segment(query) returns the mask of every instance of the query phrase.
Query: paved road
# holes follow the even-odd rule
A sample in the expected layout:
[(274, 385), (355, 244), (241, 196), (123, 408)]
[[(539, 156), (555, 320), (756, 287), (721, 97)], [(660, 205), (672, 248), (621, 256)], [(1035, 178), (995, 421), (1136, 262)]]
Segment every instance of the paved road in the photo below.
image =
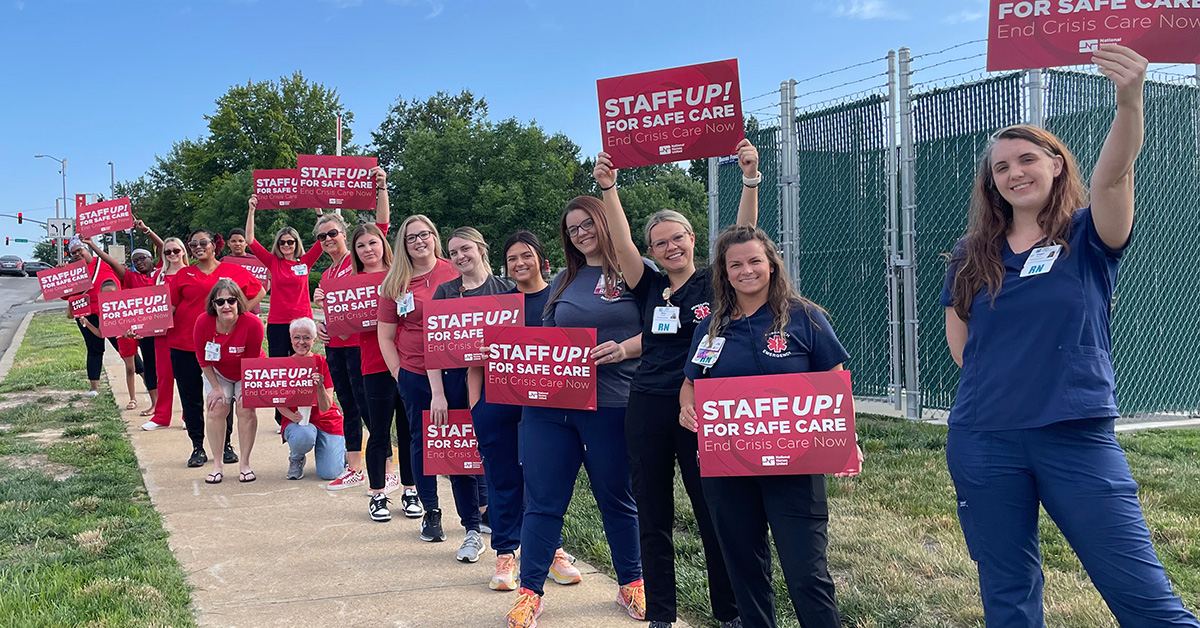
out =
[(34, 301), (41, 294), (36, 277), (27, 278), (0, 276), (0, 354), (7, 350), (17, 328), (26, 314), (31, 311), (65, 307), (65, 302), (59, 301), (48, 303)]

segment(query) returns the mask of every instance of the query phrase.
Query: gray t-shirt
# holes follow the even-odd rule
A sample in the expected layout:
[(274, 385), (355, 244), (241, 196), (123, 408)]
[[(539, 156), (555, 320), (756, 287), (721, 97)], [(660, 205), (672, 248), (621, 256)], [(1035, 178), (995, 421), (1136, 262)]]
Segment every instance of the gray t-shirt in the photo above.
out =
[[(597, 293), (602, 274), (600, 266), (584, 266), (555, 302), (550, 304), (543, 326), (596, 328), (598, 345), (608, 341), (622, 342), (641, 333), (642, 320), (641, 311), (633, 294), (622, 281), (618, 287), (619, 296), (612, 298)], [(602, 365), (597, 368), (597, 404), (601, 407), (626, 407), (631, 382), (641, 359), (633, 359), (610, 365)], [(557, 290), (564, 276), (561, 272), (553, 281), (551, 295)], [(658, 272), (652, 264), (645, 261), (647, 274)]]

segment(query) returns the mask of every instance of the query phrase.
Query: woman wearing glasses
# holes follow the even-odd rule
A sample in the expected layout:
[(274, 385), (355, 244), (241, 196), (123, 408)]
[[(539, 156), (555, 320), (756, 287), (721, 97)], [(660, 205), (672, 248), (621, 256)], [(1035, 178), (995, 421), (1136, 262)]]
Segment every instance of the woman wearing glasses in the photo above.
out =
[[(193, 333), (197, 320), (205, 311), (209, 294), (220, 279), (225, 278), (232, 280), (249, 300), (246, 309), (250, 309), (259, 302), (264, 294), (260, 283), (244, 268), (233, 263), (217, 261), (216, 253), (224, 247), (220, 236), (207, 229), (198, 229), (190, 234), (187, 241), (196, 263), (179, 270), (170, 289), (170, 298), (173, 305), (173, 325), (166, 335), (170, 349), (170, 359), (178, 388), (184, 421), (193, 445), (193, 451), (187, 462), (189, 467), (200, 467), (208, 461), (204, 446), (204, 409), (203, 376), (197, 356)], [(237, 457), (229, 443), (229, 435), (227, 430), (223, 458), (226, 463), (237, 462)]]
[(545, 326), (596, 328), (598, 345), (590, 354), (597, 367), (597, 411), (526, 407), (523, 412), (521, 442), (526, 504), (521, 535), (521, 589), (508, 617), (509, 627), (527, 628), (534, 625), (542, 609), (543, 586), (554, 559), (565, 512), (570, 502), (581, 463), (586, 469), (603, 522), (620, 588), (617, 601), (636, 619), (645, 619), (645, 596), (641, 571), (637, 513), (632, 492), (623, 421), (631, 383), (640, 356), (641, 312), (627, 283), (637, 284), (644, 273), (654, 273), (653, 266), (640, 259), (623, 267), (618, 261), (602, 201), (586, 195), (570, 200), (562, 213), (560, 230), (568, 267), (554, 280), (544, 318)]
[[(166, 428), (170, 425), (174, 400), (175, 379), (171, 362), (168, 335), (157, 338), (154, 346), (158, 393), (154, 406), (152, 419), (141, 425), (141, 430), (150, 431)], [(186, 248), (179, 238), (171, 237), (164, 240), (142, 221), (138, 220), (135, 224), (151, 241), (160, 253), (157, 271), (154, 276), (154, 284), (172, 286), (178, 272), (190, 264)]]
[[(445, 541), (435, 477), (423, 474), (422, 413), (431, 408), (432, 392), (424, 361), (424, 303), (432, 298), (438, 286), (457, 277), (458, 273), (444, 257), (436, 227), (430, 219), (422, 215), (413, 215), (404, 220), (397, 235), (396, 247), (403, 250), (403, 254), (397, 254), (381, 287), (378, 314), (378, 344), (387, 367), (395, 380), (406, 411), (411, 441), (410, 446), (411, 462), (419, 497), (424, 510), (420, 534), (421, 540), (429, 542)], [(464, 519), (473, 510), (478, 521), (478, 495), (455, 489), (455, 498), (460, 514)], [(372, 509), (378, 505), (373, 500)]]
[[(645, 243), (665, 274), (645, 273), (639, 280), (626, 276), (627, 284), (637, 297), (643, 316), (641, 362), (631, 385), (625, 428), (634, 492), (638, 509), (640, 544), (646, 592), (647, 614), (653, 628), (665, 627), (676, 621), (676, 590), (673, 541), (675, 464), (677, 460), (684, 485), (694, 510), (704, 549), (713, 616), (724, 625), (733, 625), (739, 616), (730, 581), (700, 484), (697, 435), (679, 426), (679, 395), (692, 336), (699, 322), (709, 313), (713, 299), (712, 270), (706, 266), (698, 270), (694, 262), (695, 236), (691, 223), (679, 212), (664, 209), (649, 217), (644, 230)], [(619, 263), (624, 267), (641, 263), (616, 187), (616, 173), (608, 153), (599, 153), (593, 175), (603, 191), (604, 208)], [(735, 148), (744, 178), (736, 224), (755, 226), (758, 212), (758, 151), (744, 138)]]

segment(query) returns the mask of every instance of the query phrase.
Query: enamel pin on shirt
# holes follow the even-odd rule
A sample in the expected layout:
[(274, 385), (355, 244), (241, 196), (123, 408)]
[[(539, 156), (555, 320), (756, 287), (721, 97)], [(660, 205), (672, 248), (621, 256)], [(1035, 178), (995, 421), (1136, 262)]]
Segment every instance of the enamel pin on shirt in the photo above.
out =
[(1036, 248), (1031, 251), (1023, 267), (1019, 277), (1026, 277), (1048, 273), (1058, 258), (1063, 245), (1056, 244), (1047, 246)]

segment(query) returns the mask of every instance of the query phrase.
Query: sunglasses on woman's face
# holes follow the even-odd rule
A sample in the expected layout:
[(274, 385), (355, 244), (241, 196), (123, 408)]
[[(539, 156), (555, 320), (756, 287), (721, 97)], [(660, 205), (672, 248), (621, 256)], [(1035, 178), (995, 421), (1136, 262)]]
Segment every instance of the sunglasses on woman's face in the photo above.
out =
[(327, 232), (317, 234), (316, 239), (322, 242), (326, 240), (326, 239), (335, 238), (341, 233), (338, 229), (334, 228)]
[(237, 299), (232, 297), (227, 298), (214, 298), (213, 302), (215, 306), (220, 307), (227, 305), (233, 305), (237, 303)]
[(165, 255), (170, 256), (178, 255), (182, 253), (182, 249), (172, 249), (168, 250), (165, 250), (164, 253)]
[(207, 247), (213, 243), (209, 240), (194, 240), (190, 242), (190, 247), (193, 249), (202, 249)]
[(292, 239), (281, 239), (279, 242), (280, 246), (296, 246), (296, 240)]

